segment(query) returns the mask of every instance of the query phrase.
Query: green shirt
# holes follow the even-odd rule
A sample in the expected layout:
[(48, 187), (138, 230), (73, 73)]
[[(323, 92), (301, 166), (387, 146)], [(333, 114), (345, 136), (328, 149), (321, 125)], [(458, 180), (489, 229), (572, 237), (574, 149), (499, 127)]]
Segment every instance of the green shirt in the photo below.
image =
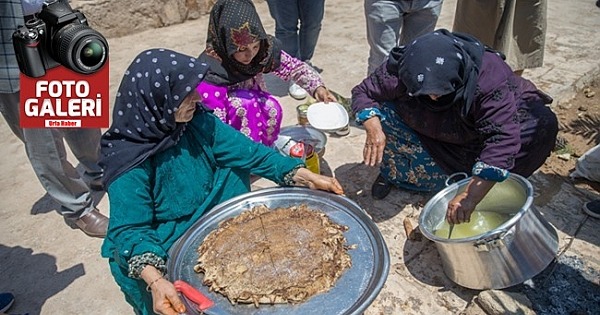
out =
[[(127, 269), (129, 259), (133, 256), (151, 252), (167, 260), (167, 252), (173, 243), (211, 208), (220, 203), (250, 190), (249, 175), (253, 173), (283, 185), (284, 177), (298, 165), (303, 164), (301, 160), (284, 156), (273, 149), (252, 141), (238, 131), (223, 123), (213, 115), (205, 112), (196, 114), (192, 121), (188, 123), (177, 145), (152, 156), (139, 165), (122, 174), (109, 185), (110, 217), (108, 232), (102, 247), (102, 257), (112, 258), (121, 268)], [(120, 282), (114, 270), (115, 279)]]

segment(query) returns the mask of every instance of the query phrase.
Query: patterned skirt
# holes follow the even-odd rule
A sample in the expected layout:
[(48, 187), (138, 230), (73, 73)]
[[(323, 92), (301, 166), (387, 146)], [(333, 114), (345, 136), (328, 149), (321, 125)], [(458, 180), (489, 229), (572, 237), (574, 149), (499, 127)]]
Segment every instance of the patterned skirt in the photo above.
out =
[(445, 182), (448, 176), (434, 161), (422, 145), (417, 135), (412, 129), (405, 125), (399, 115), (393, 109), (394, 103), (383, 103), (380, 109), (385, 118), (382, 122), (383, 130), (386, 136), (386, 144), (383, 155), (383, 160), (380, 169), (381, 175), (390, 182), (399, 188), (416, 191), (438, 191), (445, 188)]
[(262, 143), (270, 147), (277, 138), (280, 130), (282, 115), (282, 109), (280, 103), (270, 94), (261, 90), (249, 89), (229, 89), (226, 87), (213, 85), (209, 83), (201, 82), (197, 89), (202, 99), (203, 104), (214, 111), (214, 114), (227, 124), (240, 131), (254, 141)]

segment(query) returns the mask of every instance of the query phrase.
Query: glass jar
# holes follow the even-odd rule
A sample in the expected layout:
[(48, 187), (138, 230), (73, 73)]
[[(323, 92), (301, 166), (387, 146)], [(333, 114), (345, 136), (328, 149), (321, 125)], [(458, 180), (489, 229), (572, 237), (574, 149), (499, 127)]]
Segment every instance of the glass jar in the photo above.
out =
[(301, 125), (309, 125), (309, 123), (307, 117), (307, 112), (309, 105), (305, 104), (301, 104), (296, 107), (298, 124)]

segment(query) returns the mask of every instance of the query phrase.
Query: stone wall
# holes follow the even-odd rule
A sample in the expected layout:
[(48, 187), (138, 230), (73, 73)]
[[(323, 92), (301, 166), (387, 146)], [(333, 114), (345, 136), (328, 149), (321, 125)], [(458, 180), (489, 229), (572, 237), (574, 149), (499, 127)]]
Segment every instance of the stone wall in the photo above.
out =
[(157, 28), (171, 25), (181, 23), (187, 20), (196, 19), (202, 15), (208, 13), (210, 8), (215, 0), (130, 0), (126, 1), (112, 0), (71, 0), (70, 3), (73, 8), (81, 10), (86, 16), (91, 27), (103, 34), (106, 37), (117, 37), (135, 33), (153, 28)]

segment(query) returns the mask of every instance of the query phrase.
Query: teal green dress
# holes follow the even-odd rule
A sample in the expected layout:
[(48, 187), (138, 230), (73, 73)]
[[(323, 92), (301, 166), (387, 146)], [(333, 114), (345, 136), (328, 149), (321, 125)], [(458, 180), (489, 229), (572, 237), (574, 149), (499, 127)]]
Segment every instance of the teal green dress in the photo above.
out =
[(249, 173), (269, 179), (279, 184), (283, 184), (285, 176), (303, 161), (284, 156), (272, 149), (250, 140), (238, 131), (223, 123), (211, 113), (202, 112), (197, 114), (187, 125), (177, 145), (150, 157), (142, 163), (119, 176), (108, 187), (110, 206), (110, 221), (107, 235), (102, 246), (102, 256), (108, 258), (111, 271), (127, 300), (134, 308), (137, 314), (153, 314), (151, 294), (145, 290), (147, 284), (142, 280), (128, 277), (128, 260), (133, 256), (151, 252), (168, 261), (168, 251), (174, 242), (208, 211), (216, 205), (231, 198), (250, 191)]

